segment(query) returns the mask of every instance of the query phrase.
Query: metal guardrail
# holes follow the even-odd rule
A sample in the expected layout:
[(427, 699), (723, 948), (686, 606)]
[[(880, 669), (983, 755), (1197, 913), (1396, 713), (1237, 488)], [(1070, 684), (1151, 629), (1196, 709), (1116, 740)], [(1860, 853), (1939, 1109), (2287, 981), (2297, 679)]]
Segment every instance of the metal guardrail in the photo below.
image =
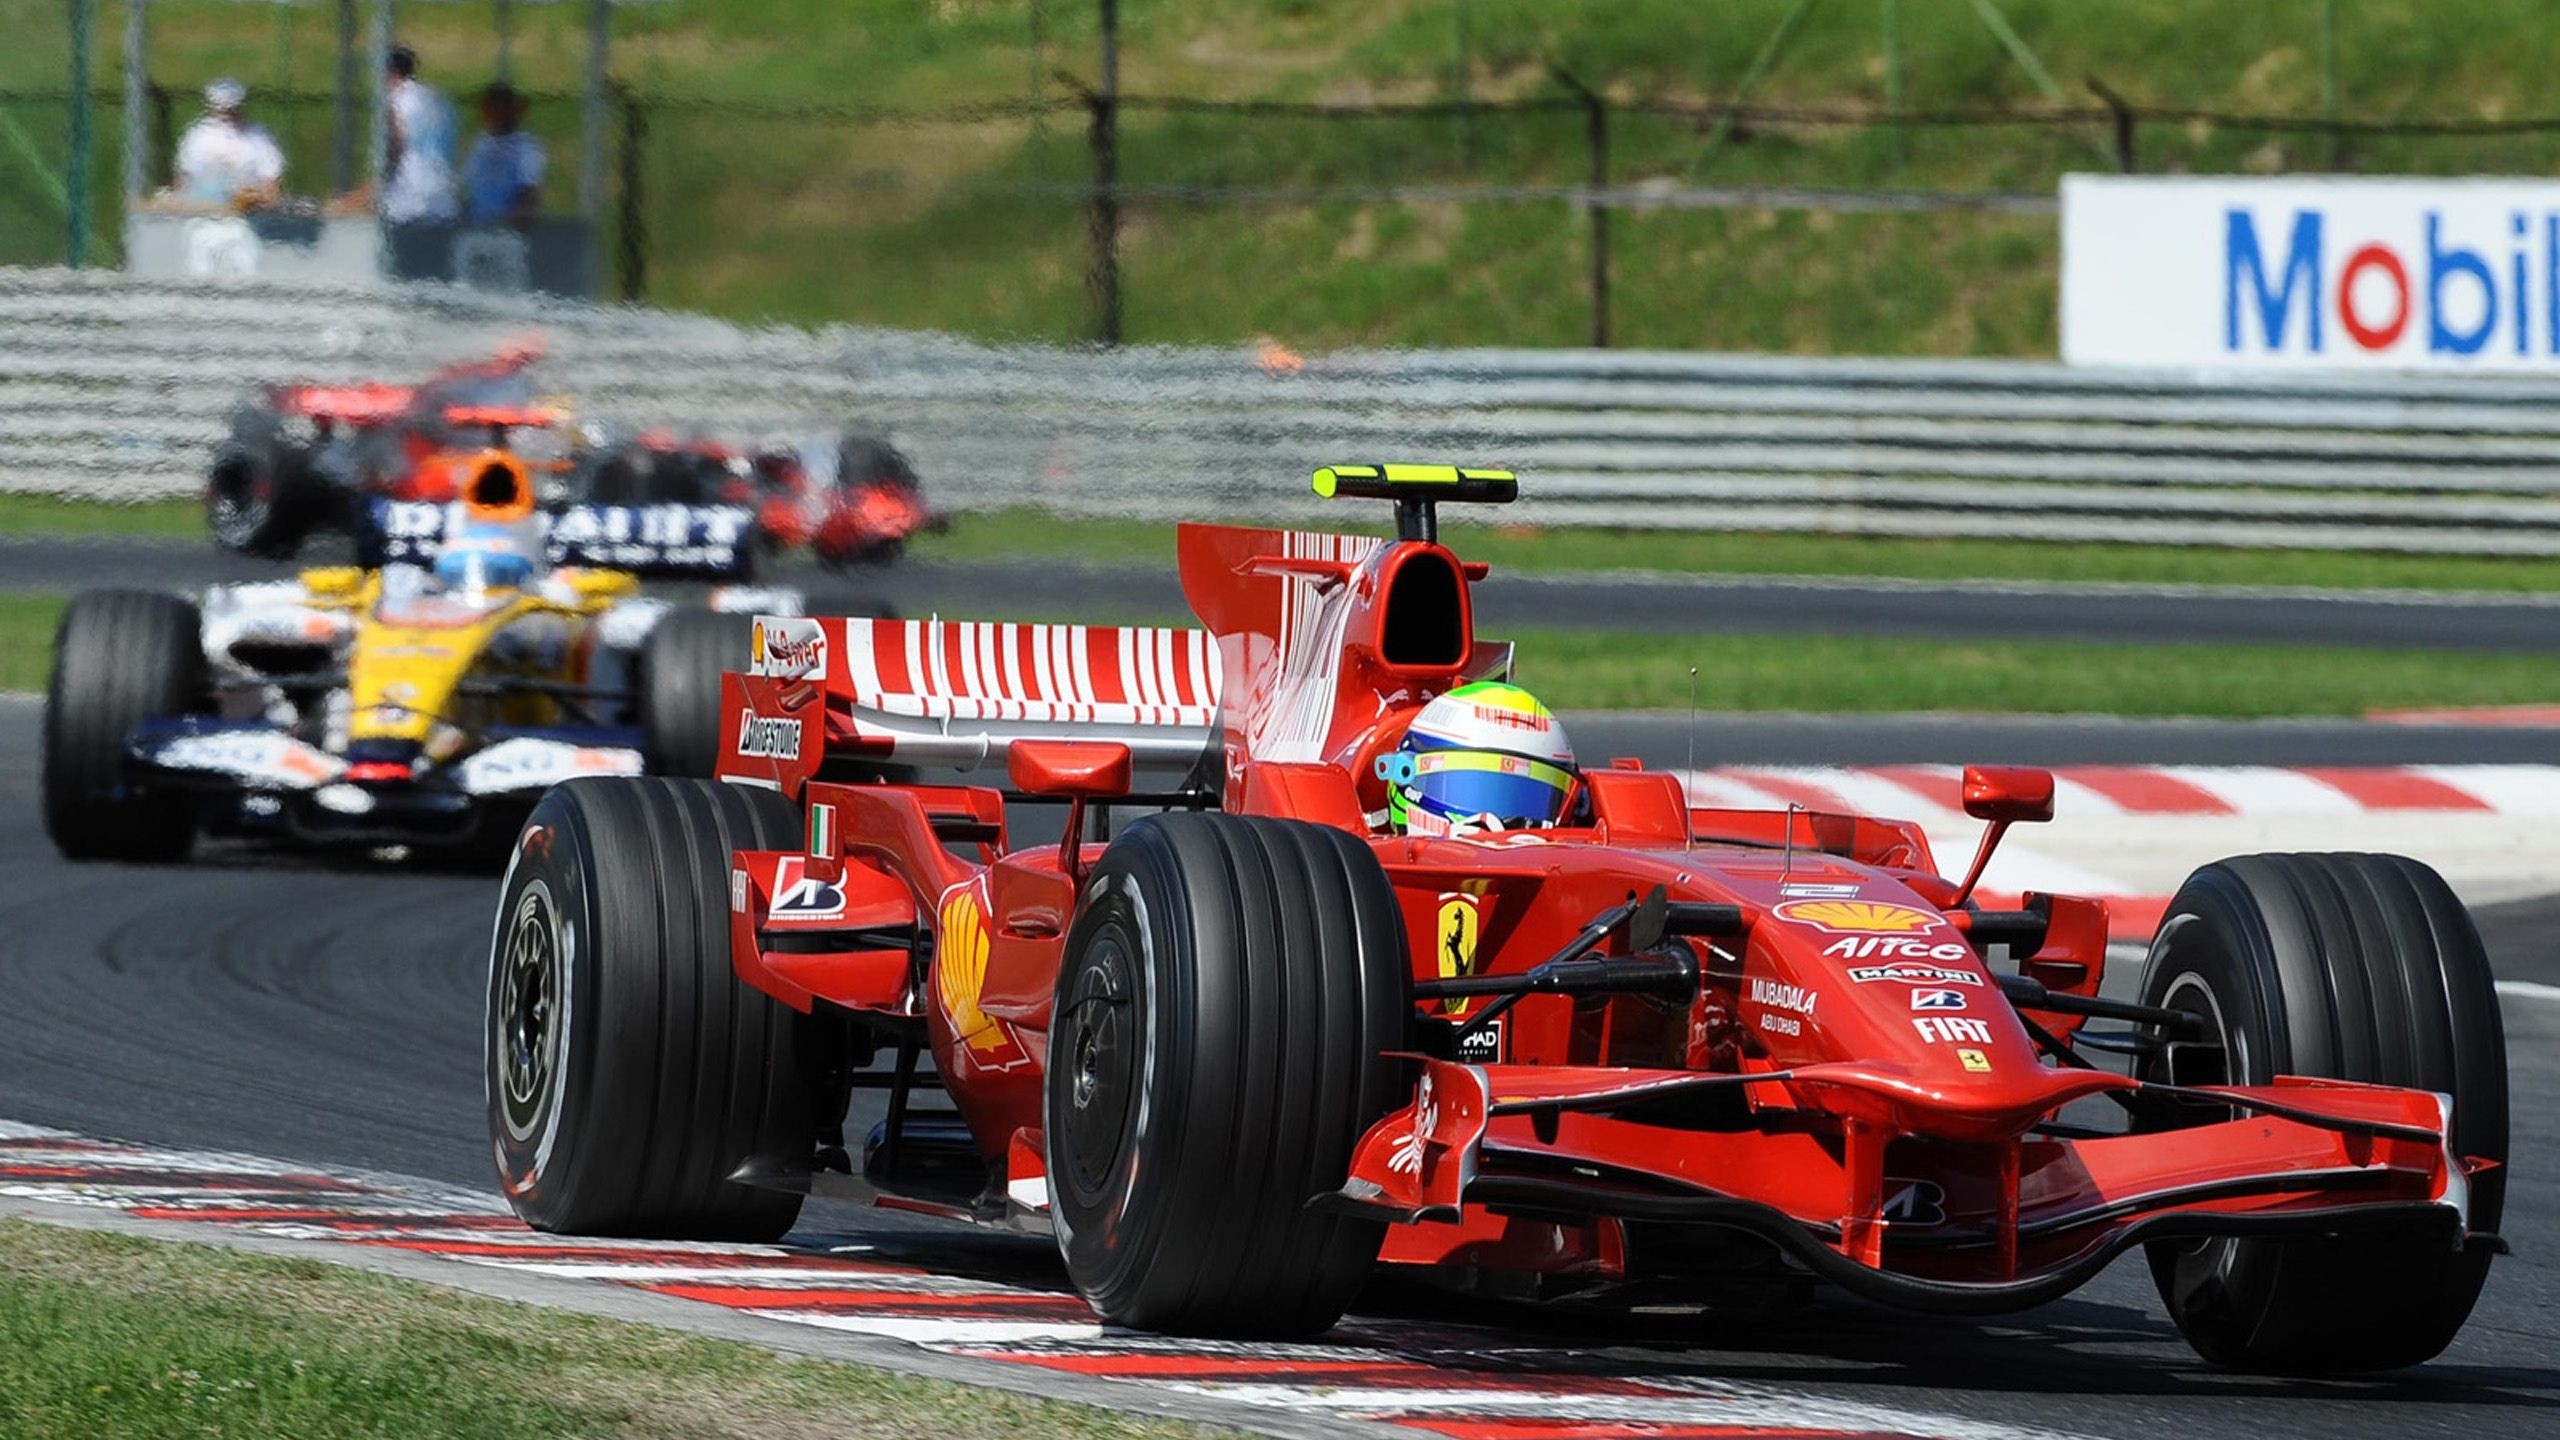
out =
[(2096, 371), (2017, 361), (1835, 360), (1603, 351), (1348, 351), (1296, 360), (1235, 349), (1140, 347), (1111, 351), (979, 344), (944, 336), (850, 328), (744, 327), (701, 317), (496, 297), (436, 287), (326, 291), (139, 281), (91, 272), (0, 270), (0, 489), (133, 499), (190, 492), (231, 408), (257, 383), (413, 376), (533, 330), (548, 338), (543, 380), (587, 412), (631, 425), (673, 423), (733, 436), (872, 428), (907, 448), (944, 503), (1158, 517), (1217, 515), (1305, 518), (1317, 508), (1293, 483), (1309, 464), (1348, 457), (1447, 456), (1516, 466), (1534, 478), (1505, 522), (2363, 549), (2560, 556), (2560, 381), (2497, 377)]

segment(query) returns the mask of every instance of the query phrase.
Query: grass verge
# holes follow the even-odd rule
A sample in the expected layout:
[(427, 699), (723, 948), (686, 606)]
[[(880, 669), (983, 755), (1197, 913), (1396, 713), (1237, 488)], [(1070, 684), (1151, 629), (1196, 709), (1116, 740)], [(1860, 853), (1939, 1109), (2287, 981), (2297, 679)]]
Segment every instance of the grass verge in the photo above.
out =
[[(1699, 667), (1701, 706), (1714, 711), (1890, 712), (1927, 710), (2242, 717), (2361, 714), (2370, 710), (2560, 702), (2560, 665), (2543, 656), (2269, 646), (2097, 645), (2066, 642), (1927, 642), (1868, 637), (1529, 631), (1506, 635), (1518, 646), (1518, 678), (1559, 709), (1677, 708), (1688, 704), (1688, 666)], [(52, 637), (63, 602), (56, 597), (0, 595), (0, 690), (39, 691), (45, 685)], [(950, 614), (944, 618), (1075, 619), (1095, 623), (1184, 623), (1171, 617), (1130, 615), (1041, 617), (1002, 613), (1000, 607), (985, 615)]]
[(206, 524), (201, 503), (191, 498), (122, 503), (62, 499), (40, 494), (0, 493), (0, 536), (131, 536), (205, 538)]
[[(2525, 593), (2560, 591), (2560, 559), (2405, 555), (2319, 550), (2267, 550), (2125, 544), (2063, 544), (1994, 539), (1935, 539), (1802, 534), (1749, 534), (1463, 524), (1450, 527), (1445, 538), (1464, 558), (1488, 561), (1498, 573), (1595, 573), (1641, 571), (1702, 575), (1790, 575), (1831, 577), (2461, 590)], [(1088, 564), (1150, 564), (1171, 572), (1175, 557), (1174, 530), (1161, 522), (1056, 516), (1024, 507), (962, 514), (946, 534), (916, 541), (913, 553), (923, 559), (1072, 558)]]
[[(2400, 555), (2328, 550), (2286, 550), (1787, 534), (1712, 533), (1462, 524), (1450, 529), (1450, 543), (1468, 558), (1520, 573), (1597, 573), (1639, 571), (1703, 575), (1778, 575), (1929, 580), (2052, 581), (2477, 591), (2523, 593), (2560, 591), (2560, 560), (2511, 557)], [(959, 514), (947, 533), (918, 538), (911, 552), (921, 559), (1071, 558), (1091, 565), (1149, 564), (1171, 573), (1175, 556), (1174, 528), (1159, 521), (1060, 516), (1026, 506)], [(204, 539), (201, 507), (191, 499), (115, 504), (0, 494), (0, 536), (135, 536)]]
[(0, 1220), (0, 1432), (25, 1435), (206, 1435), (436, 1437), (523, 1435), (947, 1437), (951, 1440), (1047, 1440), (1051, 1437), (1183, 1437), (1208, 1433), (1188, 1425), (902, 1377), (839, 1363), (785, 1359), (748, 1346), (479, 1298), (338, 1266)]
[(61, 597), (0, 594), (0, 691), (39, 692), (45, 688), (50, 664), (53, 637), (65, 603)]
[(2068, 643), (1922, 643), (1871, 637), (1722, 635), (1684, 637), (1556, 631), (1513, 633), (1520, 657), (1515, 677), (1559, 709), (1678, 708), (1689, 703), (1688, 666), (1699, 667), (1700, 705), (1709, 710), (1836, 712), (1954, 711), (2235, 717), (2350, 716), (2381, 709), (2560, 702), (2560, 665), (2545, 657), (2302, 647), (2103, 645)]

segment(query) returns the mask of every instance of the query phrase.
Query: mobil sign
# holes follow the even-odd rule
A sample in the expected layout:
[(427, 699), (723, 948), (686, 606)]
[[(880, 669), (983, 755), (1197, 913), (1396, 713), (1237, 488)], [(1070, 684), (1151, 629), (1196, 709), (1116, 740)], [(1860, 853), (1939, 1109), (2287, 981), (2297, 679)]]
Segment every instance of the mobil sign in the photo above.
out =
[(2526, 180), (2298, 179), (2072, 176), (2062, 186), (2062, 349), (2071, 363), (2560, 371), (2560, 183)]

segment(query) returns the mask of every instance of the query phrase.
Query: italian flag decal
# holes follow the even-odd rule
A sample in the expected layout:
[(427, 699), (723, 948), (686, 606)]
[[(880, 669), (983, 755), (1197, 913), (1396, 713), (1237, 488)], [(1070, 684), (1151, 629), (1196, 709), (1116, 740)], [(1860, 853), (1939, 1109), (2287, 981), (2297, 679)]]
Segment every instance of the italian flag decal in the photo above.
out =
[(833, 804), (817, 803), (809, 806), (807, 851), (810, 855), (823, 858), (834, 858), (837, 852), (835, 847), (836, 827), (836, 808)]

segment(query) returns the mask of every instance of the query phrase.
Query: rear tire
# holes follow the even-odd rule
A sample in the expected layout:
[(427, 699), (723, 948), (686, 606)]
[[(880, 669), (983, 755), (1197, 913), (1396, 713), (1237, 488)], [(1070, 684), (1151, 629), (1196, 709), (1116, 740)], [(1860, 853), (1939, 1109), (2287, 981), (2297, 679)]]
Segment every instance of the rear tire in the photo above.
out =
[(649, 633), (641, 657), (641, 720), (645, 761), (653, 774), (709, 778), (714, 774), (722, 750), (720, 732), (721, 676), (730, 670), (744, 671), (749, 663), (753, 616), (701, 610), (669, 611)]
[(217, 450), (207, 476), (205, 499), (208, 526), (218, 547), (274, 561), (292, 559), (321, 515), (316, 493), (322, 488), (308, 473), (308, 457), (285, 442), (272, 413), (252, 411), (234, 417), (232, 436)]
[(174, 861), (188, 854), (196, 832), (196, 806), (186, 793), (139, 788), (127, 777), (126, 746), (131, 731), (144, 719), (202, 711), (209, 702), (209, 686), (198, 607), (174, 596), (134, 591), (92, 591), (73, 598), (57, 630), (43, 725), (42, 793), (46, 829), (63, 856), (77, 860)]
[[(2508, 1148), (2508, 1105), (2502, 1024), (2487, 958), (2468, 912), (2433, 869), (2403, 857), (2353, 854), (2251, 855), (2204, 867), (2187, 880), (2168, 909), (2144, 976), (2142, 1003), (2205, 1013), (2224, 1043), (2155, 1053), (2137, 1073), (2182, 1083), (2264, 1084), (2280, 1073), (2407, 1087), (2452, 1095), (2455, 1154), (2501, 1162), (2471, 1180), (2470, 1228), (2492, 1234), (2500, 1223)], [(2448, 1345), (2476, 1302), (2491, 1257), (2484, 1248), (2451, 1249), (2442, 1234), (2429, 1230), (2290, 1239), (2233, 1239), (2153, 1244), (2147, 1257), (2170, 1316), (2201, 1356), (2234, 1369), (2291, 1374), (2336, 1374), (2390, 1369), (2428, 1361)]]
[(1384, 1226), (1307, 1208), (1309, 1200), (1340, 1188), (1358, 1139), (1404, 1096), (1402, 1067), (1387, 1056), (1405, 1045), (1410, 979), (1399, 903), (1374, 854), (1358, 839), (1325, 826), (1206, 812), (1141, 818), (1114, 841), (1086, 883), (1057, 981), (1044, 1122), (1055, 1235), (1071, 1279), (1106, 1322), (1179, 1334), (1270, 1337), (1314, 1334), (1334, 1325), (1375, 1266)]
[(790, 1229), (802, 1204), (800, 1195), (748, 1187), (729, 1178), (751, 1159), (805, 1166), (814, 1145), (804, 1056), (812, 1021), (738, 980), (729, 959), (729, 879), (732, 850), (795, 848), (802, 829), (795, 807), (774, 792), (702, 781), (646, 778), (574, 779), (550, 790), (528, 821), (506, 875), (492, 946), (485, 1043), (489, 1124), (504, 1189), (519, 1216), (538, 1230), (573, 1234), (769, 1241)]

